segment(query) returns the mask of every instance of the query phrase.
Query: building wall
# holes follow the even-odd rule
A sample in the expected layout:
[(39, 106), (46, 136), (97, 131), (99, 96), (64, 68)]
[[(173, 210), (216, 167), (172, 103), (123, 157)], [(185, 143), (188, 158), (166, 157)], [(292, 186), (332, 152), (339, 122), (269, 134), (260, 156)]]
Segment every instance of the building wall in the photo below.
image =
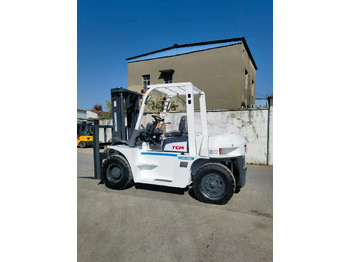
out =
[[(128, 89), (133, 91), (140, 92), (142, 88), (142, 75), (150, 75), (150, 80), (151, 84), (157, 84), (164, 83), (164, 79), (159, 79), (160, 74), (160, 70), (172, 69), (175, 71), (173, 75), (173, 82), (191, 82), (206, 93), (207, 109), (211, 110), (218, 109), (240, 109), (243, 101), (248, 100), (248, 92), (245, 88), (246, 81), (245, 70), (248, 70), (248, 85), (253, 79), (256, 85), (256, 71), (249, 58), (243, 44), (239, 44), (230, 46), (176, 56), (128, 63), (127, 82), (128, 80)], [(255, 99), (251, 99), (252, 105)], [(255, 87), (252, 93), (255, 94)]]
[(273, 106), (273, 95), (271, 94), (268, 98), (270, 106)]
[(255, 96), (256, 76), (256, 71), (254, 67), (254, 66), (249, 58), (249, 56), (243, 45), (242, 44), (241, 73), (241, 101), (245, 103), (245, 107), (250, 107), (255, 104)]
[(82, 121), (86, 121), (88, 119), (94, 118), (98, 118), (98, 114), (95, 113), (85, 109), (77, 109), (77, 122), (80, 123)]
[(86, 115), (86, 110), (81, 109), (77, 109), (77, 118), (78, 120), (82, 120), (87, 118)]
[(98, 118), (99, 117), (98, 114), (90, 111), (87, 111), (87, 115), (86, 115), (88, 119), (93, 118)]

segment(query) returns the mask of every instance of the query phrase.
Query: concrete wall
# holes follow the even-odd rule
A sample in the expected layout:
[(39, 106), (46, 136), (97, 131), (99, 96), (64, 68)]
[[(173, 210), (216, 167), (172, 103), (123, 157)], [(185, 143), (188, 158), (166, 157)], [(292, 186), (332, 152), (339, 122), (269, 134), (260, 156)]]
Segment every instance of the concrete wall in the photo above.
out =
[[(133, 91), (140, 92), (142, 88), (142, 75), (150, 75), (150, 85), (164, 83), (164, 79), (159, 78), (161, 70), (174, 69), (173, 82), (191, 82), (206, 93), (207, 101), (207, 109), (211, 110), (218, 109), (237, 109), (241, 108), (242, 102), (246, 102), (250, 101), (250, 104), (254, 104), (256, 80), (256, 71), (248, 56), (243, 44), (236, 45), (218, 48), (192, 53), (175, 56), (128, 63), (127, 79), (128, 89)], [(245, 70), (249, 72), (245, 76)]]
[(271, 106), (270, 109), (269, 130), (269, 156), (268, 163), (269, 165), (273, 165), (273, 106)]
[[(234, 133), (238, 133), (246, 139), (247, 143), (247, 149), (246, 162), (252, 164), (267, 164), (267, 151), (269, 151), (268, 164), (273, 166), (273, 106), (270, 109), (270, 115), (269, 140), (268, 142), (267, 134), (268, 114), (269, 110), (265, 108), (263, 109), (252, 109), (231, 111), (209, 112), (207, 113), (209, 134)], [(185, 113), (169, 113), (164, 122), (171, 122), (167, 126), (167, 132), (178, 130), (178, 126), (181, 116), (185, 115)], [(195, 112), (195, 129), (197, 133), (201, 133), (200, 115), (199, 112)], [(146, 127), (146, 124), (152, 122), (151, 114), (147, 114), (142, 120), (142, 124)], [(112, 120), (101, 120), (99, 125), (112, 125)], [(104, 141), (103, 129), (100, 129), (100, 141)], [(111, 138), (111, 132), (109, 128), (108, 132), (107, 141)], [(267, 145), (269, 142), (269, 150)]]
[[(105, 141), (104, 132), (104, 128), (100, 128), (99, 131), (99, 141), (102, 142), (111, 142), (112, 140), (112, 129), (110, 128), (106, 128), (106, 139)], [(112, 119), (103, 119), (105, 120), (100, 120), (99, 123), (101, 125), (108, 125), (112, 126), (113, 124), (113, 123)]]

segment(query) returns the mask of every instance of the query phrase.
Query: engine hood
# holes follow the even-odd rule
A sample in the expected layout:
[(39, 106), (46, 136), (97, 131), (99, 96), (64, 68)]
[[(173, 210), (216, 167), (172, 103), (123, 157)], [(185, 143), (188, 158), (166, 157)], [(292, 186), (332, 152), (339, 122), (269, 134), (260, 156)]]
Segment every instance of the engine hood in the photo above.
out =
[(220, 134), (218, 135), (209, 135), (209, 157), (218, 158), (228, 158), (240, 156), (245, 155), (246, 151), (246, 141), (241, 135), (237, 134)]

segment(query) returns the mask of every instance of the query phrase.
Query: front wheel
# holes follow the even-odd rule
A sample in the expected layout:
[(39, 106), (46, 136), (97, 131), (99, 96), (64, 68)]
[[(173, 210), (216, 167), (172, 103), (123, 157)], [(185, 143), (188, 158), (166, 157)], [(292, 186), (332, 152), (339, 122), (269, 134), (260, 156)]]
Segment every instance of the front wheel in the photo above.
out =
[(119, 155), (112, 155), (106, 159), (103, 163), (101, 169), (101, 175), (102, 179), (107, 187), (113, 189), (124, 189), (132, 185), (133, 179), (131, 168), (127, 160), (123, 157)]
[(235, 180), (233, 175), (231, 171), (225, 166), (221, 164), (217, 163), (207, 163), (200, 167), (196, 173), (194, 177), (193, 184), (193, 189), (196, 196), (199, 200), (206, 203), (221, 204), (226, 204), (230, 200), (232, 196), (235, 191)]

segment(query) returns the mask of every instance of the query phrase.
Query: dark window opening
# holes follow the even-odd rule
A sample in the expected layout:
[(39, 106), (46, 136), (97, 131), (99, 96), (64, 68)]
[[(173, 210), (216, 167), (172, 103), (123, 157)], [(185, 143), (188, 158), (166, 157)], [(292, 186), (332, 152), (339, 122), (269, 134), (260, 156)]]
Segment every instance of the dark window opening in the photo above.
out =
[(164, 76), (164, 82), (167, 83), (172, 83), (172, 74), (166, 74), (168, 75)]
[(173, 83), (173, 76), (174, 70), (172, 69), (168, 69), (166, 70), (160, 70), (161, 75), (160, 73), (159, 79), (163, 79), (164, 81), (164, 83)]
[(249, 75), (247, 70), (245, 68), (245, 89), (248, 89), (249, 79)]

